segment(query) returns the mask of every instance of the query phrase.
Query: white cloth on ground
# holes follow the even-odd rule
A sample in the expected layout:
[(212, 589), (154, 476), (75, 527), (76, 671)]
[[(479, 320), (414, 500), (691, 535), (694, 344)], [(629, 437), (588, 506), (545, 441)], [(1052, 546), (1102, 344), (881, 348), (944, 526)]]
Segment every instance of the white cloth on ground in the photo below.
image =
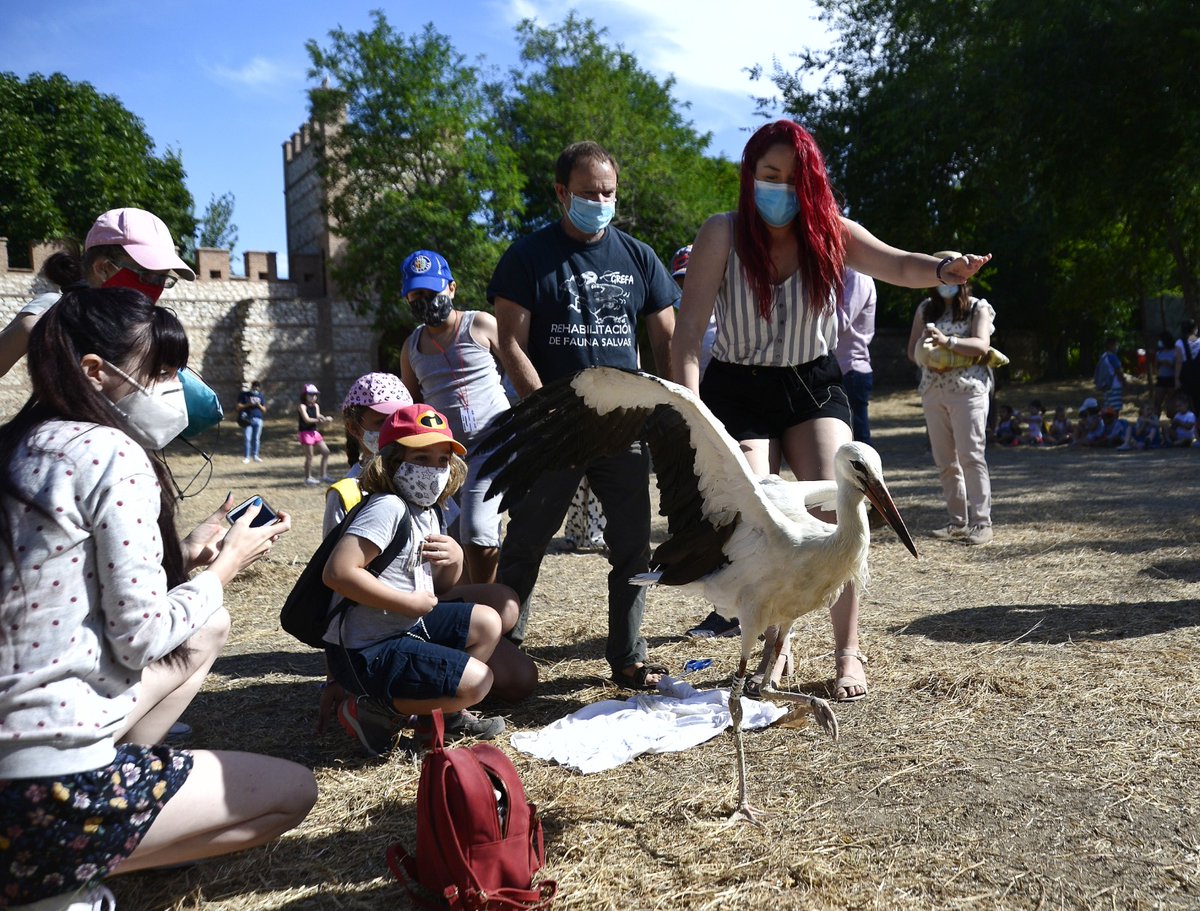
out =
[[(686, 682), (665, 675), (658, 685), (662, 695), (640, 694), (625, 700), (605, 700), (585, 707), (537, 731), (514, 733), (509, 740), (513, 747), (527, 754), (574, 768), (585, 774), (603, 771), (617, 767), (644, 753), (679, 752), (710, 740), (733, 724), (728, 707), (729, 691), (724, 689), (698, 691)], [(743, 729), (756, 729), (768, 726), (788, 712), (784, 707), (743, 697)]]

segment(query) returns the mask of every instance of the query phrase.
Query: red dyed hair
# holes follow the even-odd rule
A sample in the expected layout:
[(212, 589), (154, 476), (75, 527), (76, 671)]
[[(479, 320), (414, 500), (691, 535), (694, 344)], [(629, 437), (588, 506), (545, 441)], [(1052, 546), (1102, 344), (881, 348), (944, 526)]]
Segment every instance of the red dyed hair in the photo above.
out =
[(757, 212), (754, 190), (756, 165), (769, 148), (779, 143), (794, 148), (796, 164), (794, 180), (799, 211), (791, 224), (798, 248), (800, 275), (807, 293), (807, 306), (814, 312), (833, 310), (835, 295), (841, 294), (845, 251), (844, 231), (822, 155), (812, 136), (796, 122), (780, 120), (761, 126), (747, 142), (741, 160), (740, 187), (735, 230), (735, 246), (747, 283), (754, 292), (761, 317), (769, 320), (774, 302), (774, 287), (780, 279), (770, 260), (770, 242), (766, 224)]

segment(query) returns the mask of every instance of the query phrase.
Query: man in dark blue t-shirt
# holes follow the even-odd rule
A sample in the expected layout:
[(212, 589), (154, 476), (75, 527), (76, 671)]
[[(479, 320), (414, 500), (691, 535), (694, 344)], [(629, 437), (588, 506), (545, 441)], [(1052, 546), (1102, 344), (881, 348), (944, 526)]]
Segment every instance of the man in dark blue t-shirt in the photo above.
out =
[[(615, 211), (618, 166), (609, 154), (595, 142), (580, 142), (562, 151), (555, 168), (555, 192), (563, 213), (560, 220), (514, 243), (499, 261), (488, 288), (488, 298), (494, 305), (504, 368), (519, 395), (526, 397), (547, 382), (592, 366), (638, 367), (637, 322), (644, 319), (659, 374), (669, 375), (667, 356), (679, 290), (651, 248), (609, 224)], [(524, 638), (533, 591), (545, 550), (561, 523), (580, 480), (585, 474), (607, 517), (605, 539), (609, 549), (609, 632), (606, 656), (618, 685), (653, 690), (663, 669), (646, 666), (646, 643), (640, 632), (645, 600), (645, 588), (630, 585), (627, 579), (648, 569), (650, 546), (649, 458), (640, 442), (619, 455), (596, 459), (584, 469), (546, 471), (528, 495), (512, 512), (500, 555), (499, 580), (515, 589), (521, 599), (521, 616), (510, 637), (519, 642)]]

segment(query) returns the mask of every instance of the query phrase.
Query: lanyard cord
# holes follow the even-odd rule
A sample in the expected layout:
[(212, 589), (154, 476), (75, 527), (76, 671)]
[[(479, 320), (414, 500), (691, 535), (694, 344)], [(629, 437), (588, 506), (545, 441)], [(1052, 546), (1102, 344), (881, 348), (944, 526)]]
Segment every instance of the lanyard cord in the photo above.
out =
[[(456, 346), (457, 338), (462, 326), (463, 315), (459, 313), (458, 320), (451, 337), (452, 339), (450, 347), (455, 353), (458, 363), (457, 369), (450, 358), (448, 352), (428, 330), (430, 327), (426, 325), (424, 333), (432, 344), (442, 356), (453, 375), (452, 381), (454, 393), (459, 400), (463, 409), (469, 409), (469, 396), (465, 379), (465, 363)], [(460, 376), (464, 379), (460, 386), (458, 380)]]

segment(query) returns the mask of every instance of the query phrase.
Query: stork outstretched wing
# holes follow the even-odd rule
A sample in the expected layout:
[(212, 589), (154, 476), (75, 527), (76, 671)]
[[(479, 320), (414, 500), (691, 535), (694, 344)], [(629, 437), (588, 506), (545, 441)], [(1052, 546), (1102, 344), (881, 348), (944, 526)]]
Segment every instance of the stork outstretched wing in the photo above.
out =
[[(619, 453), (639, 438), (649, 442), (660, 495), (660, 513), (668, 518), (668, 539), (655, 550), (651, 564), (662, 573), (662, 584), (683, 585), (711, 572), (728, 562), (723, 547), (738, 526), (749, 524), (771, 538), (781, 535), (789, 524), (816, 520), (804, 513), (801, 504), (828, 502), (836, 486), (833, 482), (797, 485), (774, 481), (791, 491), (773, 490), (769, 497), (752, 472), (738, 446), (704, 404), (686, 388), (642, 372), (596, 366), (548, 384), (500, 416), (479, 441), (475, 450), (486, 458), (482, 471), (493, 478), (488, 496), (502, 495), (503, 509), (524, 498), (542, 471), (583, 466), (600, 457)], [(781, 510), (775, 500), (781, 498), (794, 507)]]

